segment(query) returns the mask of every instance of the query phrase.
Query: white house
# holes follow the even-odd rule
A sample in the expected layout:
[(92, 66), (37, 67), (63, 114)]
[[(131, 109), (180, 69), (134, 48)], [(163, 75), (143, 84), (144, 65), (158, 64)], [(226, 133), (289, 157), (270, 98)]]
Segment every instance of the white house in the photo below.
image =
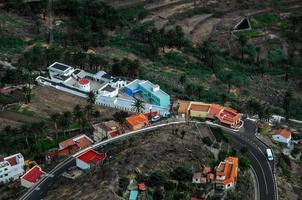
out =
[(91, 168), (91, 166), (96, 165), (102, 164), (105, 159), (106, 159), (107, 155), (106, 153), (99, 153), (93, 150), (89, 150), (85, 152), (77, 157), (76, 158), (76, 166), (81, 169), (83, 170), (87, 170)]
[(4, 157), (0, 157), (0, 183), (7, 183), (11, 180), (15, 180), (19, 178), (24, 172), (24, 158), (22, 154), (20, 153), (3, 158)]
[(44, 174), (45, 176), (45, 172), (42, 171), (41, 167), (40, 167), (36, 165), (37, 166), (35, 166), (26, 172), (21, 178), (21, 185), (27, 188), (29, 188), (31, 187), (41, 179)]
[(287, 131), (289, 130), (283, 129), (278, 129), (276, 130), (275, 131), (275, 132), (272, 137), (273, 139), (274, 140), (278, 142), (286, 144), (288, 146), (290, 145), (291, 141), (291, 132)]

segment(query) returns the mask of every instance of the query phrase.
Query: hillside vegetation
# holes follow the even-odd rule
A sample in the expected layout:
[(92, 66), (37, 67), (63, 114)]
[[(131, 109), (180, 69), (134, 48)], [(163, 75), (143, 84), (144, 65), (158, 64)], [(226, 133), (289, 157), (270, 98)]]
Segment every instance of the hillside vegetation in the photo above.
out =
[[(244, 1), (182, 1), (178, 0), (170, 1), (159, 0), (153, 1), (138, 1), (133, 0), (121, 1), (58, 0), (50, 1), (43, 0), (24, 3), (13, 0), (1, 2), (0, 23), (0, 60), (8, 62), (17, 67), (17, 71), (1, 70), (1, 84), (15, 84), (33, 81), (32, 71), (45, 71), (48, 65), (55, 61), (59, 61), (77, 67), (95, 70), (106, 70), (118, 76), (147, 79), (157, 83), (170, 94), (182, 99), (190, 99), (225, 104), (245, 113), (256, 114), (263, 118), (268, 117), (271, 113), (284, 115), (291, 118), (302, 119), (301, 80), (302, 71), (301, 64), (301, 15), (299, 2), (287, 4), (282, 1), (267, 1), (261, 4), (256, 0)], [(252, 30), (232, 34), (230, 30), (238, 23), (243, 16), (249, 16)]]

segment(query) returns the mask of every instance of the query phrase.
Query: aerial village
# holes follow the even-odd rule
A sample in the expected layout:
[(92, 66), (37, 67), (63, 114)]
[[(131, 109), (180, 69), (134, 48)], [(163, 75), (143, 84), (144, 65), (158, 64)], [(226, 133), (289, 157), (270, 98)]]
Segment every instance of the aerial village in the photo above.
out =
[[(239, 131), (244, 125), (243, 114), (239, 113), (234, 109), (214, 103), (209, 103), (177, 99), (173, 99), (157, 85), (147, 80), (129, 80), (119, 77), (115, 77), (103, 71), (86, 71), (69, 66), (61, 63), (55, 62), (49, 66), (47, 75), (43, 76), (38, 76), (36, 79), (37, 84), (43, 87), (52, 87), (67, 93), (85, 98), (89, 98), (92, 94), (96, 97), (94, 103), (101, 106), (113, 108), (126, 112), (134, 113), (120, 121), (111, 120), (98, 122), (94, 122), (92, 135), (88, 136), (84, 134), (77, 135), (59, 143), (57, 148), (51, 149), (45, 157), (46, 163), (50, 163), (57, 159), (63, 159), (69, 156), (75, 156), (76, 162), (76, 168), (71, 172), (65, 172), (63, 176), (70, 179), (75, 179), (83, 171), (87, 171), (97, 166), (101, 167), (108, 158), (107, 152), (99, 152), (91, 148), (100, 143), (130, 134), (134, 132), (162, 124), (167, 123), (172, 119), (175, 121), (196, 121), (207, 124), (228, 129), (235, 131)], [(210, 167), (209, 163), (199, 170), (195, 170), (190, 179), (193, 187), (207, 186), (209, 189), (202, 199), (206, 199), (212, 194), (216, 192), (220, 193), (230, 189), (236, 189), (236, 184), (238, 173), (240, 173), (239, 163), (240, 161), (238, 157), (227, 156), (216, 166)], [(5, 157), (0, 157), (0, 183), (6, 184), (12, 181), (19, 180), (21, 185), (26, 188), (31, 188), (47, 175), (36, 161), (25, 160), (22, 154), (19, 153)], [(135, 177), (127, 188), (128, 200), (147, 199), (146, 191), (148, 187), (147, 182), (138, 182)], [(285, 128), (279, 127), (273, 131), (272, 140), (282, 144), (286, 152), (293, 149), (293, 143), (291, 140), (291, 132)], [(200, 197), (191, 196), (191, 200), (198, 200)], [(171, 184), (179, 184), (176, 180)], [(278, 121), (277, 119), (271, 121), (272, 123)]]

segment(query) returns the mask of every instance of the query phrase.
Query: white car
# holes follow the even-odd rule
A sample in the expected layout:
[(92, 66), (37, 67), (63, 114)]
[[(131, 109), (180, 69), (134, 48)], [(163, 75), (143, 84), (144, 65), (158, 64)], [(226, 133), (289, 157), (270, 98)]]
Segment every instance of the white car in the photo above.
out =
[(160, 116), (158, 115), (154, 116), (151, 120), (152, 122), (156, 122), (156, 121), (160, 120)]

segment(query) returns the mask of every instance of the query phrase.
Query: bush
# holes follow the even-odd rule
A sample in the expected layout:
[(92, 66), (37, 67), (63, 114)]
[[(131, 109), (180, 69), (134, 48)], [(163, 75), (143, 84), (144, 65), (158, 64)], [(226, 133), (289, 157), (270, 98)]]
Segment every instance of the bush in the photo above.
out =
[(151, 174), (148, 180), (148, 185), (152, 187), (158, 186), (156, 187), (164, 186), (165, 182), (166, 182), (166, 178), (164, 174), (162, 172), (158, 171), (152, 173)]
[(224, 132), (221, 128), (214, 128), (212, 127), (211, 129), (215, 137), (217, 142), (221, 142), (224, 141), (228, 143), (229, 141), (229, 140), (226, 136)]
[(123, 176), (123, 178), (122, 176), (119, 180), (119, 186), (124, 192), (126, 190), (129, 184), (129, 180), (128, 177)]
[(170, 191), (175, 189), (176, 188), (176, 184), (170, 181), (167, 181), (164, 185), (165, 192), (166, 191)]
[(171, 173), (171, 177), (179, 181), (191, 181), (193, 173), (191, 169), (183, 167), (178, 167), (174, 169)]
[(251, 165), (249, 158), (245, 155), (243, 157), (242, 155), (239, 159), (239, 166), (240, 170), (245, 171), (249, 169)]
[(207, 145), (207, 146), (211, 146), (213, 144), (210, 138), (208, 136), (206, 137), (205, 137), (202, 139), (203, 143)]

